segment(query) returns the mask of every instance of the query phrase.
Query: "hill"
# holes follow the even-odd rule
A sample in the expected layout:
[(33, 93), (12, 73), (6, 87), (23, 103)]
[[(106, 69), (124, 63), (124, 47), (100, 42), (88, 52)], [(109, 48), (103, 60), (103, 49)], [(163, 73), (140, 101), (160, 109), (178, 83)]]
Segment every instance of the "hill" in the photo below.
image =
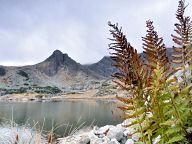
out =
[[(72, 90), (84, 90), (91, 89), (97, 87), (103, 82), (111, 79), (111, 75), (116, 71), (116, 68), (112, 66), (113, 62), (111, 58), (106, 56), (96, 63), (87, 65), (83, 65), (78, 63), (66, 54), (63, 54), (60, 50), (55, 50), (49, 57), (42, 62), (38, 63), (38, 64), (20, 67), (9, 66), (0, 66), (0, 94), (13, 93), (17, 93), (29, 91), (35, 91), (41, 93), (41, 92), (45, 93), (56, 92)], [(171, 57), (172, 48), (168, 48), (167, 51), (169, 57)], [(143, 53), (139, 54), (144, 57)]]

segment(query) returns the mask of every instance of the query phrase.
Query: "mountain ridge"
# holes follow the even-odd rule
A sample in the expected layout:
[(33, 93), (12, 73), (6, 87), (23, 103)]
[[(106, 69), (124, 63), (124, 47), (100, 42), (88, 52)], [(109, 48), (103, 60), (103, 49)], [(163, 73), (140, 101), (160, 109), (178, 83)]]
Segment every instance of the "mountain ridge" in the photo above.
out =
[(107, 78), (95, 72), (90, 69), (87, 66), (79, 64), (65, 53), (64, 55), (60, 50), (55, 50), (48, 58), (41, 62), (33, 65), (21, 66), (0, 66), (0, 88), (16, 88), (30, 86), (38, 85), (39, 86), (48, 86), (67, 87), (73, 85), (77, 83), (81, 84), (86, 83), (93, 80), (99, 81)]
[[(98, 81), (111, 79), (111, 75), (117, 70), (116, 68), (112, 66), (113, 62), (111, 58), (109, 56), (105, 56), (99, 61), (95, 63), (86, 65), (83, 65), (77, 62), (65, 53), (63, 53), (59, 50), (55, 50), (48, 58), (41, 62), (33, 65), (21, 66), (0, 66), (0, 88), (16, 88), (36, 85), (41, 86), (50, 86), (65, 87), (72, 86), (77, 84), (81, 85), (81, 86), (91, 82), (92, 81)], [(171, 57), (170, 54), (171, 56), (172, 49), (167, 49), (168, 56)], [(145, 57), (143, 53), (140, 53), (141, 57)]]

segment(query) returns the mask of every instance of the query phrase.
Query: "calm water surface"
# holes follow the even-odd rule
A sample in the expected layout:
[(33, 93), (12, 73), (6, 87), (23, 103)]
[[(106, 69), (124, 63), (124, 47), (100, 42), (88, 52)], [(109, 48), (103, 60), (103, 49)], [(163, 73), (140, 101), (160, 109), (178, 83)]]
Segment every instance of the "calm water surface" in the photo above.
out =
[(91, 123), (94, 122), (94, 125), (101, 126), (108, 124), (117, 124), (123, 121), (118, 117), (123, 113), (116, 108), (116, 104), (111, 102), (91, 101), (61, 101), (59, 102), (24, 102), (0, 102), (0, 122), (3, 123), (13, 118), (14, 122), (21, 125), (27, 123), (34, 127), (34, 123), (39, 122), (35, 127), (42, 128), (46, 131), (50, 131), (54, 127), (61, 125), (65, 125), (53, 131), (60, 135), (66, 135), (73, 129), (84, 123), (84, 126), (90, 126)]

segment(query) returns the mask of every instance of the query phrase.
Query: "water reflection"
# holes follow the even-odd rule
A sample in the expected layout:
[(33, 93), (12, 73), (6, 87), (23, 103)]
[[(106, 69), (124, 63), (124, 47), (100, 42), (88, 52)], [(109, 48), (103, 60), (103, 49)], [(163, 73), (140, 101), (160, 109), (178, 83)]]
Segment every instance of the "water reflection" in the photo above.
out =
[[(43, 127), (44, 130), (49, 131), (54, 127), (55, 127), (62, 124), (68, 124), (73, 125), (73, 128), (85, 122), (85, 125), (88, 126), (94, 121), (95, 126), (96, 125), (101, 126), (108, 124), (116, 124), (121, 122), (122, 121), (119, 117), (120, 115), (120, 111), (116, 108), (116, 104), (108, 102), (94, 101), (62, 101), (58, 102), (28, 102), (24, 103), (16, 102), (0, 102), (0, 120), (1, 122), (5, 122), (7, 120), (11, 120), (13, 116), (14, 121), (19, 124), (23, 124), (27, 123), (33, 126), (35, 122), (38, 122), (38, 127)], [(65, 129), (66, 131), (66, 126), (58, 129), (55, 132), (60, 135), (67, 134), (69, 131), (69, 127), (66, 133)]]

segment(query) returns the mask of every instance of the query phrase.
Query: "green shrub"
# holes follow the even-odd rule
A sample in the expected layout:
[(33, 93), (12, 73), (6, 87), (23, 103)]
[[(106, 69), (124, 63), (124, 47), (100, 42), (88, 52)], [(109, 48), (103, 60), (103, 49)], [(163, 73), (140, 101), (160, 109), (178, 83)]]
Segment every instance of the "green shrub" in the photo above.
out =
[(34, 87), (36, 88), (35, 92), (39, 93), (52, 94), (57, 94), (63, 92), (57, 87), (45, 86), (47, 87)]
[(28, 86), (29, 84), (28, 83), (24, 83), (23, 85)]
[(5, 96), (7, 94), (15, 94), (26, 93), (27, 92), (27, 88), (23, 87), (18, 88), (20, 89), (6, 89), (5, 94), (4, 92)]

